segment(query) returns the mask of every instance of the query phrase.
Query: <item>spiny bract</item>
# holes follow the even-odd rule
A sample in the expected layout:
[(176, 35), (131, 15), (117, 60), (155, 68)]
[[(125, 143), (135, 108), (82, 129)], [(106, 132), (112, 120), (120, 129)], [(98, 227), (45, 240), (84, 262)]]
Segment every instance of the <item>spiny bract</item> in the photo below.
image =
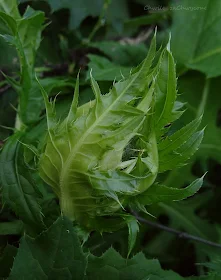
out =
[(79, 82), (79, 77), (77, 78), (73, 101), (67, 117), (61, 122), (57, 121), (53, 102), (49, 102), (46, 92), (42, 89), (45, 102), (48, 127), (48, 135), (39, 162), (40, 175), (46, 183), (52, 187), (59, 199), (62, 213), (89, 230), (110, 231), (117, 229), (125, 223), (135, 222), (133, 218), (125, 212), (125, 207), (136, 207), (145, 211), (145, 205), (161, 201), (168, 197), (172, 200), (179, 200), (194, 194), (201, 187), (201, 181), (192, 183), (188, 188), (181, 190), (171, 188), (155, 183), (158, 173), (173, 169), (182, 165), (198, 148), (203, 136), (203, 130), (196, 132), (200, 123), (201, 117), (195, 120), (170, 136), (168, 132), (168, 124), (179, 118), (183, 112), (181, 103), (176, 101), (177, 94), (175, 64), (168, 45), (163, 49), (156, 51), (156, 34), (151, 43), (147, 57), (139, 66), (131, 71), (130, 76), (114, 84), (109, 93), (102, 95), (98, 85), (91, 73), (90, 77), (92, 89), (96, 99), (78, 108)]

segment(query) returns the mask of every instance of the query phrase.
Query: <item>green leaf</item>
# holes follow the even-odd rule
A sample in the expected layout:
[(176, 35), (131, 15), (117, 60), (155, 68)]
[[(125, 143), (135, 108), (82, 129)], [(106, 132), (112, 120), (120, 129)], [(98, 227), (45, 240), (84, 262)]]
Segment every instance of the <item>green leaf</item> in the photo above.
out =
[[(15, 36), (17, 32), (17, 27), (16, 20), (12, 17), (7, 14), (0, 11), (0, 18), (6, 23), (10, 30), (12, 34), (13, 35)], [(1, 34), (2, 37), (8, 42), (14, 44), (13, 37), (9, 35), (3, 35)]]
[[(221, 51), (220, 47), (221, 43), (221, 39), (219, 35), (221, 26), (221, 2), (218, 0), (198, 0), (194, 1), (188, 0), (184, 0), (182, 3), (183, 9), (174, 9), (173, 14), (172, 37), (172, 49), (175, 57), (178, 62), (187, 68), (195, 69), (205, 73), (209, 77), (215, 77), (220, 75), (221, 71), (219, 66), (221, 62)], [(193, 16), (190, 16), (191, 12)]]
[[(25, 55), (25, 58), (29, 66), (33, 66), (35, 61), (36, 52), (39, 47), (41, 40), (41, 33), (44, 27), (43, 24), (45, 19), (44, 14), (44, 13), (40, 11), (36, 11), (28, 7), (25, 12), (22, 19), (18, 22), (17, 21), (17, 25), (19, 36), (22, 46), (21, 46)], [(17, 47), (19, 47), (18, 44)]]
[(159, 171), (162, 172), (171, 169), (176, 166), (182, 166), (186, 161), (191, 156), (197, 151), (202, 140), (204, 130), (195, 133), (201, 122), (202, 117), (199, 117), (176, 132), (159, 143), (158, 150), (159, 148), (159, 165), (160, 163)]
[(29, 169), (24, 163), (22, 157), (22, 153), (20, 141), (22, 134), (18, 132), (9, 138), (3, 148), (0, 155), (0, 185), (2, 188), (3, 201), (12, 208), (15, 213), (20, 217), (25, 224), (29, 230), (38, 232), (43, 226), (41, 210), (39, 203), (39, 199), (40, 197), (38, 191), (36, 194), (36, 187), (32, 177)]
[[(191, 122), (191, 120), (199, 117), (203, 113), (202, 122), (201, 126), (206, 127), (203, 139), (199, 148), (187, 166), (181, 168), (179, 172), (173, 170), (166, 181), (166, 185), (175, 185), (179, 187), (189, 183), (197, 177), (192, 173), (193, 167), (193, 163), (197, 160), (203, 170), (202, 172), (210, 171), (208, 164), (211, 159), (221, 163), (221, 152), (220, 145), (221, 133), (219, 117), (220, 111), (220, 94), (219, 89), (221, 86), (221, 78), (207, 79), (206, 80), (204, 75), (195, 71), (190, 71), (178, 79), (178, 85), (180, 93), (184, 93), (179, 97), (183, 101), (187, 101), (186, 106), (188, 110), (185, 114), (183, 114), (179, 122), (178, 127), (182, 126), (185, 123)], [(183, 177), (179, 175), (183, 173)]]
[(158, 147), (160, 155), (162, 155), (162, 156), (166, 154), (176, 150), (184, 143), (190, 139), (193, 134), (198, 128), (201, 122), (202, 118), (203, 117), (199, 117), (194, 120), (170, 136), (169, 136), (164, 140), (160, 142)]
[(137, 196), (135, 202), (142, 205), (147, 205), (156, 203), (161, 202), (168, 202), (182, 200), (187, 198), (195, 194), (201, 187), (203, 183), (203, 180), (204, 176), (200, 178), (191, 183), (190, 185), (184, 188), (179, 189), (177, 188), (168, 187), (163, 185), (157, 184), (152, 185), (149, 189), (140, 195)]
[[(184, 122), (189, 121), (194, 118), (202, 112), (199, 112), (203, 110), (202, 126), (206, 126), (205, 135), (199, 150), (196, 154), (196, 158), (198, 158), (205, 163), (207, 159), (211, 158), (221, 163), (221, 151), (220, 147), (221, 131), (220, 125), (218, 121), (219, 117), (220, 107), (220, 93), (219, 89), (221, 86), (221, 78), (212, 79), (207, 82), (202, 74), (195, 72), (190, 72), (183, 76), (179, 80), (179, 84), (180, 92), (184, 92), (182, 99), (187, 101), (188, 114), (184, 114), (181, 120)], [(206, 88), (208, 83), (209, 82), (209, 86), (207, 90)]]
[(84, 277), (86, 265), (86, 258), (83, 253), (72, 224), (66, 217), (59, 217), (50, 228), (42, 233), (35, 239), (32, 238), (27, 235), (23, 237), (16, 257), (13, 266), (9, 279), (33, 279), (33, 275), (37, 279), (70, 279), (82, 280)]
[(158, 23), (166, 19), (169, 13), (168, 14), (168, 10), (164, 10), (166, 11), (154, 13), (142, 16), (130, 18), (130, 19), (125, 20), (124, 24), (124, 28), (127, 30), (129, 28), (136, 28), (140, 26), (154, 24), (155, 26), (157, 22)]
[(76, 29), (86, 17), (91, 16), (97, 16), (100, 14), (103, 2), (102, 0), (91, 0), (93, 1), (88, 0), (80, 1), (82, 0), (77, 0), (73, 3), (72, 1), (66, 0), (48, 0), (53, 12), (62, 9), (66, 8), (70, 10), (69, 28), (72, 29)]
[[(159, 72), (157, 76), (156, 87), (156, 97), (155, 116), (157, 129), (160, 131), (166, 124), (170, 123), (173, 119), (173, 109), (175, 105), (175, 101), (177, 96), (176, 83), (176, 73), (174, 60), (172, 54), (167, 48), (162, 55), (160, 62), (159, 60), (160, 66)], [(169, 42), (167, 47), (169, 47)]]
[[(1, 51), (0, 56), (0, 61), (1, 69), (7, 68), (11, 70), (13, 67), (13, 60), (17, 58), (16, 52), (14, 48), (7, 43), (1, 35), (0, 38), (0, 47)], [(0, 32), (1, 34), (1, 30)]]
[(221, 277), (221, 259), (219, 257), (218, 255), (213, 261), (206, 263), (201, 264), (203, 265), (210, 269), (210, 271), (214, 271), (215, 272), (217, 276)]
[(16, 19), (20, 19), (20, 15), (18, 10), (17, 1), (18, 0), (2, 0), (0, 4), (0, 11), (4, 12), (5, 13), (10, 15)]
[(89, 45), (98, 49), (108, 57), (115, 63), (122, 66), (129, 67), (133, 67), (138, 64), (142, 62), (143, 58), (146, 56), (147, 50), (146, 46), (143, 44), (133, 45), (127, 44), (123, 44), (118, 42), (110, 41), (100, 41), (102, 42), (98, 42), (90, 43)]
[(131, 253), (133, 248), (134, 248), (138, 232), (139, 232), (139, 226), (137, 221), (135, 217), (131, 215), (124, 215), (123, 217), (127, 224), (129, 232), (128, 245), (128, 257)]
[[(90, 54), (88, 56), (90, 60), (88, 64), (89, 68), (92, 69), (94, 78), (99, 81), (112, 81), (116, 79), (117, 81), (121, 79), (122, 79), (123, 76), (127, 76), (130, 72), (131, 68), (118, 65), (108, 60), (107, 58), (95, 55)], [(88, 78), (89, 76), (89, 71), (88, 73)]]
[[(35, 53), (39, 46), (41, 39), (41, 32), (43, 28), (44, 17), (44, 13), (39, 11), (35, 11), (29, 7), (28, 7), (23, 16), (23, 18), (17, 20), (9, 14), (1, 12), (0, 16), (8, 25), (12, 31), (13, 37), (11, 41), (16, 47), (20, 57), (22, 67), (32, 67), (34, 65)], [(25, 71), (25, 69), (21, 68), (21, 70)], [(11, 35), (9, 34), (5, 34), (6, 36)]]
[(189, 158), (198, 150), (204, 135), (204, 129), (202, 130), (194, 133), (190, 139), (188, 140), (176, 150), (171, 152), (170, 154), (166, 154), (162, 156), (161, 157), (159, 163), (159, 172), (163, 172), (167, 170), (172, 170), (176, 168), (176, 167), (180, 167), (184, 165)]
[[(9, 89), (5, 91), (5, 93), (0, 96), (0, 125), (5, 126), (0, 128), (0, 138), (1, 140), (5, 140), (10, 134), (10, 130), (5, 128), (4, 127), (13, 127), (15, 122), (16, 113), (14, 109), (10, 105), (11, 103), (14, 107), (16, 104), (16, 94), (14, 90), (13, 89)], [(6, 117), (7, 115), (7, 119)]]
[(117, 1), (119, 0), (113, 0), (109, 1), (106, 2), (109, 2), (109, 6), (105, 16), (105, 19), (108, 25), (108, 28), (107, 37), (112, 35), (113, 37), (113, 33), (116, 36), (115, 34), (119, 35), (119, 34), (124, 36), (124, 21), (129, 18), (129, 13), (128, 2), (125, 0)]
[(111, 248), (104, 253), (101, 257), (96, 257), (92, 255), (89, 255), (88, 263), (87, 276), (87, 280), (97, 279), (118, 280), (128, 280), (132, 279), (137, 280), (143, 279), (158, 280), (178, 280), (185, 279), (180, 276), (174, 272), (170, 271), (166, 271), (161, 268), (159, 262), (156, 260), (149, 260), (145, 258), (144, 254), (140, 253), (136, 255), (130, 259), (125, 259), (121, 257), (121, 255)]
[(0, 222), (0, 235), (18, 235), (22, 234), (23, 228), (24, 227), (22, 221), (16, 220), (15, 221), (7, 222)]
[(3, 280), (4, 279), (8, 278), (10, 272), (14, 261), (14, 259), (17, 253), (17, 248), (11, 245), (7, 244), (2, 253), (0, 256), (0, 266), (1, 268), (0, 272), (0, 276)]

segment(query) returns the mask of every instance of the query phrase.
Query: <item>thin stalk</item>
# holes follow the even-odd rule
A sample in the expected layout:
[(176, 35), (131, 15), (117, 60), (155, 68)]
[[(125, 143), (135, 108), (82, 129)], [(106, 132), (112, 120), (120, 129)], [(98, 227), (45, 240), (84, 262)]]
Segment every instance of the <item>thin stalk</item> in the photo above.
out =
[(111, 0), (105, 0), (103, 5), (101, 13), (96, 24), (95, 25), (93, 29), (89, 35), (87, 41), (87, 43), (91, 42), (93, 38), (99, 29), (104, 25), (105, 21), (105, 15), (109, 6), (111, 2)]
[(197, 117), (200, 117), (203, 113), (206, 105), (209, 92), (210, 86), (210, 79), (206, 79), (204, 89), (202, 94), (202, 98), (197, 111)]
[(154, 227), (176, 235), (180, 238), (191, 240), (205, 244), (209, 246), (215, 247), (221, 249), (221, 244), (216, 243), (202, 238), (197, 236), (192, 235), (185, 232), (180, 231), (170, 227), (163, 225), (159, 223), (150, 221), (144, 218), (139, 216), (137, 213), (133, 211), (133, 215), (135, 216), (137, 220), (152, 227)]

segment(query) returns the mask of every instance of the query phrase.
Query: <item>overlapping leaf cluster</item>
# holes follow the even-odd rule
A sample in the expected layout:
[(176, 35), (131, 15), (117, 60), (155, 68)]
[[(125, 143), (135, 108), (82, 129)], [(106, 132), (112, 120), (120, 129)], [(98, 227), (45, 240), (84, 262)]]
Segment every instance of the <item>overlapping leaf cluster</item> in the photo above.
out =
[[(168, 44), (165, 49), (156, 52), (156, 36), (154, 36), (146, 59), (125, 78), (113, 85), (109, 93), (102, 95), (99, 86), (91, 74), (91, 85), (95, 96), (95, 100), (78, 107), (79, 86), (77, 81), (72, 104), (67, 117), (61, 122), (57, 119), (53, 103), (48, 101), (47, 95), (42, 87), (42, 91), (45, 101), (47, 115), (48, 133), (44, 148), (40, 156), (39, 167), (40, 176), (51, 186), (59, 198), (62, 213), (89, 230), (112, 231), (122, 226), (122, 220), (128, 222), (130, 233), (138, 231), (131, 216), (124, 211), (126, 207), (137, 207), (145, 211), (145, 205), (163, 201), (170, 201), (183, 199), (194, 194), (200, 187), (202, 183), (202, 178), (197, 180), (183, 190), (164, 186), (158, 183), (157, 174), (183, 165), (198, 148), (203, 136), (203, 130), (197, 131), (201, 118), (196, 119), (172, 135), (168, 131), (168, 124), (175, 121), (182, 113), (182, 104), (176, 101), (177, 94), (175, 64)], [(107, 221), (106, 216), (110, 216)]]
[(44, 17), (44, 13), (40, 11), (34, 11), (32, 8), (28, 7), (22, 18), (19, 12), (17, 5), (17, 1), (11, 0), (9, 2), (3, 1), (0, 5), (0, 17), (5, 23), (7, 27), (3, 35), (0, 35), (9, 43), (16, 47), (21, 65), (20, 81), (19, 82), (10, 77), (7, 77), (9, 83), (15, 88), (19, 95), (19, 106), (16, 126), (19, 128), (23, 126), (23, 124), (29, 124), (37, 119), (42, 106), (41, 97), (36, 95), (37, 88), (35, 80), (33, 79), (34, 71), (34, 67), (36, 52), (40, 44), (41, 38), (41, 33), (43, 29)]

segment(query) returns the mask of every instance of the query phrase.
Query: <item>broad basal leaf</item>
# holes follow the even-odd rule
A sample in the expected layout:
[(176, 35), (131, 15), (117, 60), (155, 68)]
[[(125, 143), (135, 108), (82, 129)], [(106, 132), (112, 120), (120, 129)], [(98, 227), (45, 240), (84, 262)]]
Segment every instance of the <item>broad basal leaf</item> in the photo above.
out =
[(9, 279), (33, 279), (33, 275), (37, 279), (49, 279), (53, 280), (60, 279), (73, 279), (80, 280), (84, 279), (86, 264), (86, 258), (83, 253), (77, 236), (74, 230), (72, 223), (67, 219), (63, 217), (59, 217), (50, 228), (42, 233), (35, 239), (33, 239), (27, 235), (23, 237), (16, 257), (13, 266)]
[(209, 77), (215, 77), (220, 75), (221, 71), (219, 66), (221, 62), (221, 50), (220, 52), (221, 39), (219, 35), (221, 26), (221, 2), (218, 0), (197, 0), (193, 1), (189, 0), (184, 0), (182, 3), (182, 9), (176, 9), (177, 3), (172, 4), (175, 8), (173, 12), (172, 37), (172, 49), (175, 57), (178, 62), (187, 68), (190, 68), (198, 70), (204, 73)]
[(98, 279), (119, 280), (128, 280), (132, 279), (137, 280), (143, 279), (158, 280), (178, 280), (185, 279), (180, 276), (174, 272), (170, 271), (163, 270), (157, 260), (150, 260), (146, 259), (142, 253), (136, 254), (133, 258), (129, 259), (125, 259), (121, 257), (121, 255), (111, 248), (107, 251), (100, 257), (96, 257), (92, 255), (89, 255), (87, 273), (86, 280)]

